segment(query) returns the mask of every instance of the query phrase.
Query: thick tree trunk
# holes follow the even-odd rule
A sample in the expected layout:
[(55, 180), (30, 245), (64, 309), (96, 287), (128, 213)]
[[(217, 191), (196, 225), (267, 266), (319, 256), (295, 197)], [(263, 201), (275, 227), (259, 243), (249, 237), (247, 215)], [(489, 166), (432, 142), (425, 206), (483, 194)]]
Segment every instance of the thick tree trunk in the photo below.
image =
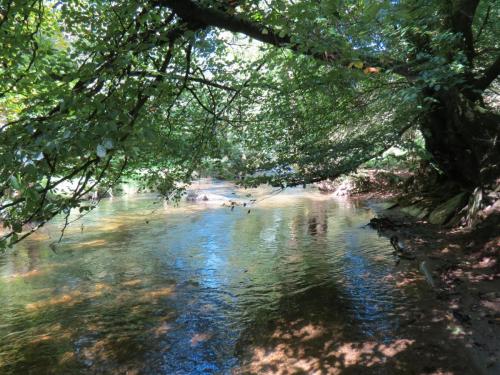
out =
[(426, 142), (426, 146), (438, 165), (451, 180), (455, 181), (464, 188), (471, 191), (477, 186), (484, 187), (494, 184), (496, 179), (500, 177), (500, 116), (492, 112), (478, 106), (458, 92), (447, 92), (434, 96), (439, 101), (427, 115), (422, 124), (422, 131)]

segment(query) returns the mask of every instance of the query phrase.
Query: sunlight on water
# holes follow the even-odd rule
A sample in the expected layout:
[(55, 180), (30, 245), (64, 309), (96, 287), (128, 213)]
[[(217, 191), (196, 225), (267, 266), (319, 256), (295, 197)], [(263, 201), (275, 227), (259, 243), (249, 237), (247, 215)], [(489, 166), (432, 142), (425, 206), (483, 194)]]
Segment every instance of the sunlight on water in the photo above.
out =
[[(396, 337), (399, 323), (393, 312), (415, 302), (416, 296), (386, 281), (395, 265), (388, 241), (364, 226), (374, 214), (355, 202), (337, 201), (311, 190), (293, 189), (278, 193), (270, 189), (238, 190), (227, 184), (199, 184), (193, 187), (209, 200), (172, 206), (149, 195), (104, 200), (98, 209), (70, 226), (60, 244), (52, 250), (48, 245), (59, 239), (61, 220), (46, 226), (37, 234), (0, 259), (0, 374), (40, 373), (157, 374), (246, 371), (262, 371), (274, 357), (288, 356), (303, 343), (321, 343), (324, 354), (348, 359), (341, 366), (349, 365), (359, 357), (367, 363), (381, 359), (366, 358), (365, 354), (376, 350), (385, 355), (403, 350), (412, 343)], [(314, 370), (314, 355), (295, 356), (294, 363), (305, 371)], [(265, 345), (277, 341), (273, 351), (264, 351)]]

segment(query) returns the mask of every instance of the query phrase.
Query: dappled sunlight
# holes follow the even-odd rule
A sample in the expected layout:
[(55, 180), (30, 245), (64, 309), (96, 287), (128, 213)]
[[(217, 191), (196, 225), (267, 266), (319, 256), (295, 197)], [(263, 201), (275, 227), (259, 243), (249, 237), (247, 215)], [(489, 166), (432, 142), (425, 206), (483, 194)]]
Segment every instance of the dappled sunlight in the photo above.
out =
[(360, 365), (368, 367), (385, 362), (389, 358), (393, 357), (405, 350), (416, 341), (413, 340), (403, 339), (399, 339), (389, 344), (382, 344), (375, 342), (351, 343), (342, 344), (337, 348), (327, 354), (327, 356), (334, 356), (340, 364), (340, 367), (343, 368), (356, 365)]
[(33, 277), (34, 276), (38, 276), (42, 274), (46, 273), (46, 271), (42, 271), (38, 269), (34, 269), (29, 271), (23, 272), (19, 272), (11, 274), (7, 276), (4, 276), (5, 279), (27, 278)]
[(485, 256), (475, 263), (472, 266), (473, 269), (480, 269), (491, 268), (495, 266), (498, 262), (498, 260), (492, 257)]
[(37, 344), (43, 341), (50, 340), (52, 339), (52, 336), (47, 334), (43, 334), (45, 335), (40, 335), (33, 338), (29, 343), (32, 344)]
[(87, 299), (92, 299), (100, 297), (104, 294), (106, 293), (110, 293), (112, 290), (111, 286), (108, 285), (104, 283), (98, 283), (94, 285), (94, 290), (89, 291), (84, 294), (84, 298)]
[(97, 240), (93, 240), (75, 243), (76, 244), (71, 244), (70, 248), (73, 250), (88, 249), (92, 249), (96, 247), (100, 247), (106, 245), (107, 241), (103, 239), (95, 239)]
[(151, 331), (156, 338), (166, 334), (167, 333), (173, 329), (172, 325), (166, 322), (162, 322), (160, 325), (152, 329)]
[(243, 373), (262, 374), (285, 374), (296, 373), (319, 374), (341, 374), (348, 370), (352, 370), (349, 374), (362, 373), (366, 370), (381, 366), (387, 369), (402, 369), (407, 363), (408, 357), (403, 361), (397, 359), (417, 342), (414, 338), (396, 338), (383, 342), (374, 339), (360, 340), (349, 340), (348, 337), (352, 335), (348, 326), (332, 324), (328, 321), (310, 321), (300, 319), (289, 321), (278, 321), (277, 326), (268, 333), (263, 331), (258, 334), (246, 350), (249, 354), (244, 356), (243, 364), (241, 369)]
[[(418, 269), (398, 272), (387, 240), (364, 228), (369, 213), (314, 199), (300, 200), (293, 193), (279, 198), (270, 197), (250, 204), (258, 208), (249, 215), (240, 207), (208, 210), (203, 204), (186, 204), (157, 216), (149, 215), (141, 202), (122, 202), (125, 208), (133, 205), (134, 215), (121, 215), (122, 208), (110, 204), (95, 214), (105, 219), (102, 228), (90, 222), (67, 235), (55, 251), (50, 251), (46, 243), (31, 243), (17, 252), (2, 269), (1, 285), (17, 304), (10, 303), (3, 311), (11, 344), (2, 344), (0, 352), (0, 372), (12, 365), (17, 371), (25, 368), (60, 371), (75, 368), (77, 373), (125, 374), (194, 372), (193, 368), (221, 373), (239, 364), (250, 373), (352, 374), (411, 369), (412, 352), (427, 353), (428, 336), (440, 324), (439, 339), (448, 338), (456, 345), (468, 337), (468, 329), (461, 328), (452, 314), (445, 315), (433, 306), (415, 304), (422, 289), (428, 290)], [(449, 369), (447, 360), (438, 359), (435, 369)], [(494, 313), (494, 300), (492, 295), (483, 308)], [(491, 264), (492, 255), (476, 260), (483, 266)], [(101, 229), (113, 229), (118, 222), (122, 225), (114, 232), (102, 233)], [(27, 321), (33, 327), (23, 332)], [(134, 216), (138, 211), (146, 216)]]
[(57, 296), (49, 299), (27, 304), (26, 309), (30, 311), (33, 311), (55, 306), (61, 305), (65, 305), (72, 306), (83, 301), (82, 295), (83, 295), (81, 291), (75, 290), (75, 291)]
[(81, 355), (86, 361), (95, 362), (104, 362), (108, 360), (113, 356), (113, 352), (111, 348), (123, 341), (127, 340), (127, 337), (107, 337), (98, 340), (85, 347), (81, 351)]
[(133, 279), (121, 283), (121, 285), (129, 287), (136, 286), (137, 286), (143, 283), (143, 280), (139, 279)]
[(101, 297), (105, 293), (111, 292), (112, 288), (108, 285), (104, 283), (96, 283), (89, 291), (83, 292), (79, 290), (73, 290), (53, 297), (48, 299), (37, 301), (38, 302), (29, 303), (25, 306), (28, 311), (34, 311), (57, 306), (63, 305), (71, 307), (86, 300)]
[[(126, 223), (120, 221), (116, 221), (114, 218), (112, 221), (108, 220), (105, 220), (101, 218), (99, 221), (99, 225), (95, 225), (84, 227), (83, 232), (90, 232), (94, 233), (107, 232), (113, 232), (120, 231)], [(74, 230), (75, 232), (79, 232), (81, 231), (81, 227), (76, 228), (78, 227), (75, 226)]]
[(74, 333), (72, 330), (65, 328), (59, 323), (55, 323), (42, 330), (42, 333), (36, 333), (38, 334), (33, 333), (32, 338), (29, 343), (32, 345), (36, 345), (44, 341), (53, 340), (67, 340), (71, 338)]
[(71, 363), (75, 361), (76, 359), (76, 357), (75, 352), (69, 351), (67, 352), (65, 352), (60, 356), (58, 361), (59, 365), (66, 365)]
[(140, 300), (145, 301), (157, 299), (159, 298), (172, 296), (174, 294), (175, 288), (172, 286), (168, 287), (166, 287), (154, 290), (147, 291), (140, 295)]
[[(284, 339), (288, 340), (293, 339), (297, 339), (301, 341), (307, 341), (312, 339), (321, 337), (325, 332), (324, 327), (318, 325), (314, 325), (310, 323), (298, 328), (298, 329), (283, 331), (279, 327), (275, 330), (271, 337), (277, 339)], [(300, 321), (295, 321), (297, 322), (291, 323), (294, 326), (301, 323)]]
[(197, 333), (193, 335), (190, 340), (191, 346), (195, 346), (200, 343), (203, 342), (207, 341), (211, 339), (213, 335), (212, 333)]
[(56, 272), (63, 267), (67, 266), (67, 264), (59, 263), (54, 263), (39, 265), (31, 269), (28, 267), (19, 267), (24, 270), (18, 270), (14, 272), (9, 273), (0, 277), (0, 281), (13, 282), (20, 280), (30, 281), (30, 279), (36, 279), (37, 277), (50, 275), (52, 272)]
[(383, 344), (372, 341), (362, 342), (336, 343), (332, 340), (325, 341), (323, 347), (310, 347), (292, 342), (281, 342), (270, 348), (258, 347), (254, 349), (250, 360), (242, 369), (243, 371), (258, 374), (287, 374), (301, 371), (310, 374), (340, 374), (349, 367), (356, 367), (361, 374), (363, 369), (383, 364), (409, 348), (416, 341), (408, 339), (398, 339), (387, 344)]
[(411, 285), (415, 285), (421, 282), (424, 278), (421, 273), (414, 271), (408, 271), (404, 272), (397, 272), (393, 274), (392, 273), (387, 275), (382, 278), (382, 281), (394, 285), (399, 288), (403, 288)]
[[(495, 313), (500, 315), (500, 297), (498, 298), (493, 299), (495, 300), (485, 300), (481, 301), (481, 305), (487, 309), (491, 312)], [(500, 317), (499, 317), (495, 319), (498, 320), (496, 321), (500, 322)]]

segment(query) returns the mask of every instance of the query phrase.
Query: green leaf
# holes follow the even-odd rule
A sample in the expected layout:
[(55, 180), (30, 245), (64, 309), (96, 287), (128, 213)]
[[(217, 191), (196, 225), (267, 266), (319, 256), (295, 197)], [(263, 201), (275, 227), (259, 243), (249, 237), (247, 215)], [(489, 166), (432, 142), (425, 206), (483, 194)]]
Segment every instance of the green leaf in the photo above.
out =
[(12, 175), (9, 179), (10, 185), (13, 189), (17, 190), (21, 190), (21, 185), (19, 181), (16, 177)]

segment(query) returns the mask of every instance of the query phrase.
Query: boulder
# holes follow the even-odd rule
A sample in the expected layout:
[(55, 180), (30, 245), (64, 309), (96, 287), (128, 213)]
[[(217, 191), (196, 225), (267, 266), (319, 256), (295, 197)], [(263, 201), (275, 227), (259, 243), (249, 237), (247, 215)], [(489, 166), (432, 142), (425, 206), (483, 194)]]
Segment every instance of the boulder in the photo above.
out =
[(409, 215), (421, 220), (427, 216), (429, 212), (428, 208), (422, 207), (419, 205), (412, 205), (405, 207), (401, 208), (401, 211)]
[(429, 222), (433, 224), (443, 225), (456, 213), (464, 207), (467, 203), (468, 199), (468, 195), (465, 191), (456, 195), (452, 198), (443, 203), (438, 206), (430, 213), (429, 218)]
[(187, 192), (186, 201), (193, 202), (197, 201), (198, 197), (198, 193), (192, 190), (191, 190)]

